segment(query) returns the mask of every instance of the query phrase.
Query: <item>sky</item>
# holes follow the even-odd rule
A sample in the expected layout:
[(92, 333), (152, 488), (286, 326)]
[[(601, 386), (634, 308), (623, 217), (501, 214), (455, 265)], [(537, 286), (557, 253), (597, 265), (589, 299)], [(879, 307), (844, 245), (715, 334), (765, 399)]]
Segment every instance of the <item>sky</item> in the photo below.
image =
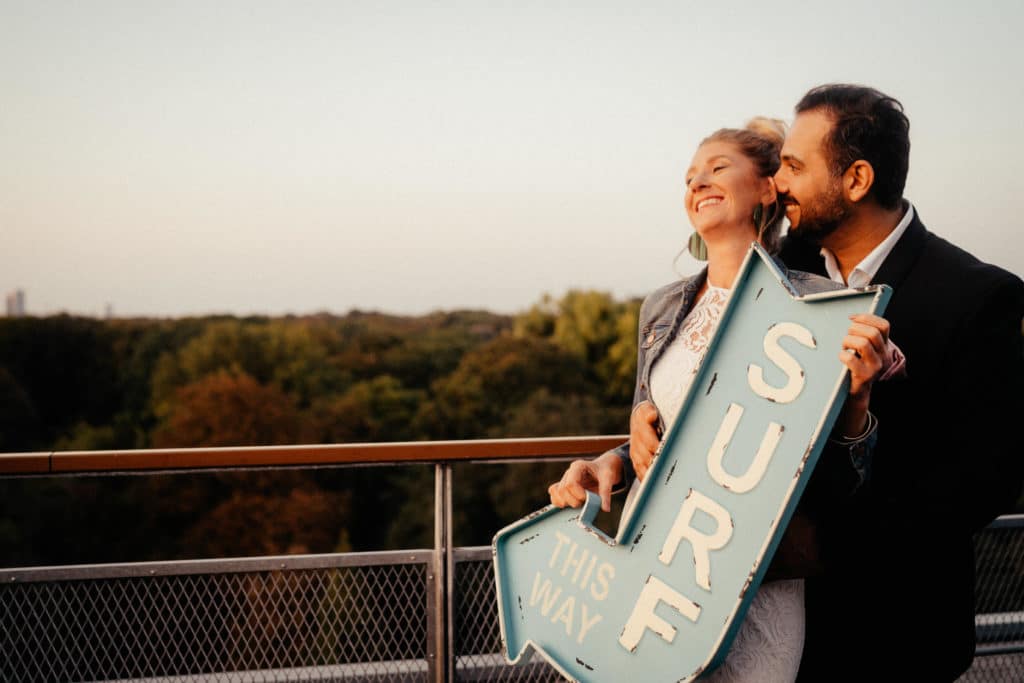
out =
[(135, 316), (344, 313), (354, 308), (404, 314), (470, 308), (513, 313), (574, 288), (606, 291), (618, 298), (641, 296), (699, 266), (682, 250), (691, 231), (683, 207), (683, 175), (700, 140), (716, 128), (741, 126), (755, 114), (792, 120), (792, 107), (808, 88), (830, 81), (868, 84), (901, 100), (911, 121), (911, 164), (906, 193), (929, 229), (990, 262), (1024, 275), (1024, 42), (1019, 39), (1024, 7), (1019, 0), (932, 1), (622, 2), (466, 2), (194, 0), (57, 2), (0, 0), (0, 293), (24, 289), (28, 313)]

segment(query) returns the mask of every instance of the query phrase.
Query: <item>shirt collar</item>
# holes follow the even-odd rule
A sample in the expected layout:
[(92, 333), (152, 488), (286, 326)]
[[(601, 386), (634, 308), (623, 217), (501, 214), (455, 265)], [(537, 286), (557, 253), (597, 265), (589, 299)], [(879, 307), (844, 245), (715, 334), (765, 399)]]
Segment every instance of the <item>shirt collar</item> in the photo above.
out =
[(850, 272), (848, 281), (844, 281), (837, 260), (831, 251), (822, 246), (820, 253), (825, 261), (825, 267), (829, 277), (832, 281), (852, 287), (863, 287), (868, 285), (877, 273), (882, 264), (914, 218), (914, 207), (908, 203), (908, 208), (900, 221), (887, 237), (882, 241), (859, 263)]

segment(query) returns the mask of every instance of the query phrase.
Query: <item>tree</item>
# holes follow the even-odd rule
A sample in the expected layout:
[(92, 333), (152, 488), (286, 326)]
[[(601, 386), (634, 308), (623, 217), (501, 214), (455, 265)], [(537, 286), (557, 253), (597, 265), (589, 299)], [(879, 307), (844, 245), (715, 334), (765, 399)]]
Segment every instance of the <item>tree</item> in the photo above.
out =
[[(19, 441), (23, 448), (44, 448), (81, 420), (100, 425), (119, 409), (120, 391), (112, 346), (112, 332), (102, 321), (62, 315), (46, 318), (0, 319), (0, 367), (4, 367), (19, 390), (9, 388), (12, 392), (25, 394), (36, 418), (20, 425)], [(14, 398), (23, 411), (26, 405), (22, 399)]]
[(450, 439), (481, 438), (493, 433), (492, 428), (502, 423), (508, 410), (542, 386), (556, 394), (587, 393), (595, 390), (580, 359), (546, 340), (529, 337), (518, 338), (505, 334), (465, 354), (454, 372), (432, 384), (434, 400), (425, 405), (416, 420), (429, 438)]
[(245, 373), (220, 370), (178, 390), (153, 438), (155, 447), (233, 446), (287, 444), (295, 442), (298, 431), (298, 416), (293, 400), (278, 389), (264, 386)]
[(314, 408), (312, 440), (337, 443), (342, 442), (364, 442), (413, 440), (417, 437), (412, 424), (417, 411), (427, 395), (425, 391), (405, 389), (399, 380), (388, 375), (381, 375), (370, 380), (359, 382), (350, 387), (347, 392), (339, 397), (327, 399)]
[(518, 337), (536, 337), (548, 339), (581, 361), (600, 385), (602, 395), (613, 403), (630, 403), (636, 366), (636, 342), (639, 301), (616, 302), (607, 292), (572, 290), (557, 301), (546, 294), (541, 302), (516, 318), (514, 328)]
[(0, 366), (0, 452), (10, 452), (29, 449), (32, 443), (31, 437), (39, 428), (39, 420), (30, 397), (5, 367)]
[(225, 557), (342, 552), (351, 550), (345, 530), (349, 505), (346, 495), (307, 486), (284, 492), (260, 490), (247, 487), (234, 489), (230, 496), (201, 517), (184, 536), (184, 546), (196, 557)]

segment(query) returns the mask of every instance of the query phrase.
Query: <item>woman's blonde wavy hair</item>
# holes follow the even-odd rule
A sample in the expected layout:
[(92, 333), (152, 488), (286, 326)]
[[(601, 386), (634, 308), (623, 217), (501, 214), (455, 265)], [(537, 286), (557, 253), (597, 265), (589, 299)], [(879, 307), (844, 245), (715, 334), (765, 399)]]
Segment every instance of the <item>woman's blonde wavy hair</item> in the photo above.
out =
[[(734, 145), (753, 162), (760, 176), (771, 178), (780, 168), (780, 153), (786, 133), (786, 126), (781, 120), (767, 117), (756, 117), (748, 121), (743, 129), (725, 128), (717, 130), (702, 141), (702, 145), (708, 142), (726, 142)], [(755, 223), (760, 241), (770, 253), (776, 253), (780, 245), (782, 222), (786, 212), (777, 198), (772, 205), (763, 207), (759, 221)]]

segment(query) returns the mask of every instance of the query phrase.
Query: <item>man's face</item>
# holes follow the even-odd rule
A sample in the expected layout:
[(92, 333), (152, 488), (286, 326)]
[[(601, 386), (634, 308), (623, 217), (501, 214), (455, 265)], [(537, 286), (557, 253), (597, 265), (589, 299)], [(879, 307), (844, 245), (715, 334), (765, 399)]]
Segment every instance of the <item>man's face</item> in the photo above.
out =
[(774, 178), (792, 231), (803, 235), (819, 244), (842, 225), (850, 214), (850, 207), (842, 191), (841, 179), (832, 174), (824, 144), (833, 124), (831, 117), (821, 110), (810, 110), (797, 115), (781, 150), (781, 166)]

